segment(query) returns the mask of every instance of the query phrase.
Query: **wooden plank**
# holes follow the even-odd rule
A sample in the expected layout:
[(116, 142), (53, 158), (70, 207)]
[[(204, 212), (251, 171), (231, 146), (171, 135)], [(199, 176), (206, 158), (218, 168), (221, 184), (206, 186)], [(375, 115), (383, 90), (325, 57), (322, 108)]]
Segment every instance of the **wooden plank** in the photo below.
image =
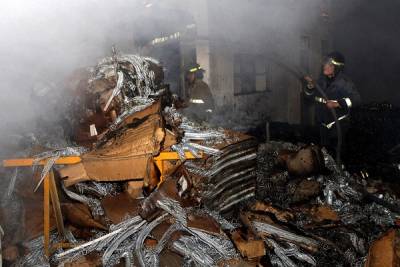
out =
[(55, 184), (54, 174), (52, 170), (50, 170), (49, 175), (50, 194), (53, 211), (56, 221), (57, 229), (59, 234), (63, 239), (65, 236), (65, 232), (63, 219), (59, 200), (56, 183)]
[[(35, 162), (35, 158), (17, 158), (15, 159), (9, 159), (3, 160), (3, 166), (6, 167), (16, 167), (33, 166)], [(81, 162), (81, 157), (77, 156), (70, 156), (68, 157), (60, 157), (60, 158), (56, 160), (55, 164), (60, 165), (66, 165), (75, 164)], [(38, 162), (37, 165), (45, 165), (47, 161), (47, 159)]]
[(50, 206), (49, 208), (50, 203), (49, 188), (50, 190), (49, 178), (49, 174), (47, 174), (43, 182), (44, 188), (43, 193), (44, 191), (43, 208), (43, 227), (44, 233), (43, 231), (44, 237), (44, 247), (45, 255), (48, 256), (50, 255), (49, 247), (50, 243)]
[[(156, 161), (161, 160), (179, 160), (180, 158), (178, 153), (176, 152), (161, 152), (159, 155), (159, 156), (154, 157), (155, 162)], [(188, 159), (196, 159), (196, 157), (190, 152), (185, 152), (185, 158)], [(200, 154), (201, 156), (203, 155), (201, 154)]]

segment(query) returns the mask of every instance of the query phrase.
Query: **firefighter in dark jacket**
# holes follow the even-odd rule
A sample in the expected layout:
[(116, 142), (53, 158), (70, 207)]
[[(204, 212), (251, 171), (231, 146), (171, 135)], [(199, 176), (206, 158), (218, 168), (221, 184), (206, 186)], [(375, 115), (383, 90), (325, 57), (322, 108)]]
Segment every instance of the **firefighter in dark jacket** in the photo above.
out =
[(318, 86), (325, 94), (327, 99), (319, 93), (312, 78), (308, 76), (304, 77), (306, 81), (305, 91), (305, 95), (309, 97), (313, 97), (317, 103), (316, 106), (316, 119), (320, 129), (320, 133), (321, 145), (326, 147), (331, 152), (336, 152), (336, 147), (338, 140), (337, 131), (334, 118), (330, 109), (334, 109), (341, 127), (343, 140), (342, 147), (345, 148), (344, 143), (344, 138), (350, 125), (350, 110), (361, 102), (360, 96), (353, 83), (343, 72), (345, 63), (345, 58), (340, 52), (331, 52), (326, 58), (323, 63), (322, 73), (317, 82)]
[(185, 99), (188, 106), (184, 112), (190, 118), (204, 121), (210, 119), (212, 114), (214, 111), (214, 101), (209, 86), (202, 80), (204, 75), (204, 71), (198, 64), (189, 66), (186, 72), (185, 80), (187, 89)]

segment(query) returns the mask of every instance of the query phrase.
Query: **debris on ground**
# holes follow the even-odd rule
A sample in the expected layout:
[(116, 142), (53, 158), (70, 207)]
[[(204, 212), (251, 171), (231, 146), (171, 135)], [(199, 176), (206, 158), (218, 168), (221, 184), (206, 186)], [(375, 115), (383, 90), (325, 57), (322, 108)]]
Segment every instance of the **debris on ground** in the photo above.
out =
[[(112, 57), (104, 59), (83, 78), (88, 82), (77, 81), (71, 108), (75, 117), (71, 124), (71, 138), (75, 145), (64, 149), (59, 148), (35, 156), (36, 160), (48, 159), (42, 171), (36, 169), (34, 179), (29, 179), (30, 170), (20, 168), (11, 179), (0, 208), (0, 223), (6, 232), (1, 242), (6, 266), (116, 266), (122, 264), (130, 266), (332, 266), (398, 266), (398, 231), (400, 202), (394, 193), (362, 177), (352, 176), (341, 168), (325, 150), (313, 145), (303, 146), (276, 141), (260, 144), (249, 135), (200, 123), (183, 116), (175, 104), (177, 100), (162, 83), (162, 67), (153, 59), (115, 53)], [(65, 231), (58, 234), (55, 222), (51, 222), (51, 244), (65, 244), (54, 249), (49, 257), (45, 257), (43, 245), (42, 204), (43, 194), (40, 182), (51, 168), (55, 169)], [(61, 167), (53, 164), (62, 156), (79, 155), (81, 162)], [(18, 217), (27, 222), (13, 226), (10, 222)]]

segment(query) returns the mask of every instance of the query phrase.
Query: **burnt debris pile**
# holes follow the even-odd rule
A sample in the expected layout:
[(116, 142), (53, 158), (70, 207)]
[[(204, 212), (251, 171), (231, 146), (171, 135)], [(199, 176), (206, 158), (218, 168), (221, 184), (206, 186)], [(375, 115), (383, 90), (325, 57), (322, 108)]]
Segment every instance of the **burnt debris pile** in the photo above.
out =
[(349, 142), (346, 146), (346, 159), (352, 172), (364, 172), (360, 174), (365, 176), (366, 172), (370, 176), (383, 179), (390, 181), (397, 181), (400, 177), (400, 109), (387, 103), (370, 103), (355, 109), (352, 113), (352, 124), (350, 129), (348, 138)]
[[(170, 94), (163, 80), (162, 68), (154, 59), (131, 55), (115, 55), (106, 58), (93, 68), (75, 74), (71, 79), (68, 125), (63, 125), (69, 138), (67, 147), (33, 148), (23, 156), (34, 158), (33, 166), (45, 161), (43, 168), (37, 167), (32, 178), (31, 169), (20, 167), (11, 175), (1, 202), (0, 221), (5, 233), (1, 241), (3, 262), (11, 266), (157, 266), (363, 266), (398, 266), (400, 260), (397, 251), (399, 236), (397, 228), (400, 205), (395, 193), (384, 184), (353, 176), (338, 167), (330, 155), (315, 145), (301, 146), (280, 142), (258, 144), (255, 138), (245, 134), (192, 121), (181, 114), (177, 98)], [(58, 211), (52, 212), (50, 223), (50, 255), (45, 255), (43, 228), (43, 183), (49, 173), (55, 177), (58, 200), (52, 199), (52, 206), (60, 205), (62, 222), (53, 219)], [(71, 164), (64, 164), (59, 160), (68, 157), (79, 159)]]

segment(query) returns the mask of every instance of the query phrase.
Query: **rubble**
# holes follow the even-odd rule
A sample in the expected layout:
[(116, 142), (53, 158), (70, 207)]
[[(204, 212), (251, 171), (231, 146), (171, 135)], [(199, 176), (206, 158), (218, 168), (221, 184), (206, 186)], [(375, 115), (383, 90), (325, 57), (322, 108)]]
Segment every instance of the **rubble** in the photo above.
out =
[[(50, 169), (55, 169), (62, 213), (66, 231), (62, 236), (52, 230), (51, 242), (58, 245), (48, 258), (44, 255), (43, 238), (38, 230), (19, 238), (4, 238), (7, 249), (2, 251), (4, 259), (15, 266), (114, 266), (121, 264), (128, 266), (260, 266), (361, 266), (397, 266), (398, 233), (395, 229), (400, 213), (400, 203), (395, 194), (381, 194), (381, 190), (365, 179), (351, 175), (338, 166), (327, 152), (314, 145), (304, 146), (280, 142), (258, 144), (255, 138), (245, 134), (192, 121), (181, 114), (174, 104), (175, 100), (163, 86), (161, 67), (152, 59), (114, 53), (112, 57), (102, 60), (85, 78), (87, 82), (79, 82), (72, 108), (75, 115), (72, 138), (80, 147), (58, 148), (35, 157), (35, 163), (45, 159), (47, 163), (34, 180), (34, 184), (22, 190), (25, 197), (24, 212), (34, 205), (41, 205), (42, 199), (32, 192), (35, 186), (41, 191), (40, 182)], [(18, 192), (18, 184), (28, 172), (18, 169), (11, 178), (7, 191), (7, 202), (2, 200), (0, 224), (4, 224), (13, 211), (6, 211), (6, 205)], [(42, 219), (40, 209), (33, 209), (24, 218), (32, 221), (21, 226), (23, 232)], [(60, 167), (54, 165), (57, 160), (68, 155), (80, 156), (78, 163)], [(178, 156), (162, 158), (163, 153), (171, 153)], [(15, 248), (23, 245), (24, 251)]]
[(369, 252), (367, 261), (365, 267), (372, 267), (377, 266), (381, 267), (392, 266), (399, 266), (400, 262), (400, 258), (398, 253), (399, 249), (399, 234), (398, 230), (391, 229), (372, 244)]
[(108, 230), (105, 226), (98, 222), (93, 219), (91, 214), (89, 208), (83, 204), (79, 203), (64, 203), (61, 207), (66, 220), (67, 220), (74, 226), (80, 228), (78, 227), (85, 228), (93, 228), (103, 230)]
[(234, 231), (231, 236), (231, 238), (236, 247), (239, 251), (242, 257), (249, 259), (258, 258), (263, 257), (266, 253), (266, 246), (264, 240), (260, 239), (248, 239), (246, 240), (242, 233), (239, 231)]

